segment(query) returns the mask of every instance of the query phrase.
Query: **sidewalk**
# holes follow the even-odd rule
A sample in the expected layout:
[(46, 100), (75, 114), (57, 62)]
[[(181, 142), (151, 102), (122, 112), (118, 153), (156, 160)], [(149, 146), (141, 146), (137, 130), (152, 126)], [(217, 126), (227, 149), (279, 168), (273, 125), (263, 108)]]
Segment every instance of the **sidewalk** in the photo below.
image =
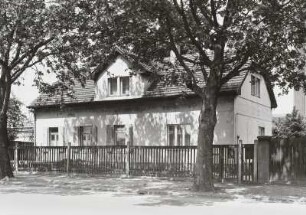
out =
[(247, 185), (238, 186), (234, 184), (216, 184), (217, 192), (213, 193), (199, 193), (191, 191), (192, 179), (177, 179), (167, 180), (158, 178), (144, 177), (127, 178), (127, 177), (116, 178), (110, 177), (95, 177), (84, 175), (70, 175), (72, 176), (53, 174), (19, 174), (15, 178), (7, 180), (0, 181), (0, 192), (1, 214), (39, 214), (43, 212), (46, 214), (73, 214), (101, 214), (102, 210), (118, 214), (123, 211), (126, 214), (135, 214), (139, 214), (145, 210), (147, 214), (154, 214), (162, 212), (162, 214), (171, 213), (175, 212), (180, 214), (187, 213), (203, 214), (203, 212), (208, 212), (221, 213), (223, 209), (228, 214), (242, 214), (242, 212), (250, 214), (250, 210), (256, 209), (253, 214), (272, 212), (277, 212), (279, 214), (283, 214), (294, 211), (295, 214), (304, 214), (306, 209), (306, 187), (300, 186), (276, 185)]

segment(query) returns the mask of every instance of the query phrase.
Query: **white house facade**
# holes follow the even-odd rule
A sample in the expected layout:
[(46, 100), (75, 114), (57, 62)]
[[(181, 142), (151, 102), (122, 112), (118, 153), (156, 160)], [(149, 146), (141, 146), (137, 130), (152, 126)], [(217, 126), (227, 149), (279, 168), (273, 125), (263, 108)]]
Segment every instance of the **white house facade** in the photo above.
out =
[[(87, 80), (84, 88), (77, 84), (73, 87), (75, 94), (73, 98), (67, 97), (40, 95), (30, 106), (35, 112), (35, 145), (40, 146), (60, 146), (69, 143), (76, 146), (81, 145), (123, 145), (130, 144), (134, 145), (159, 146), (175, 145), (180, 146), (196, 145), (198, 133), (198, 120), (201, 102), (199, 98), (186, 87), (182, 86), (170, 86), (163, 84), (162, 80), (151, 79), (152, 74), (145, 69), (136, 69), (129, 56), (121, 50), (117, 50), (113, 57), (97, 71), (92, 79)], [(222, 87), (217, 108), (217, 124), (215, 129), (214, 144), (236, 144), (240, 140), (246, 144), (252, 144), (258, 135), (272, 135), (272, 108), (276, 107), (275, 99), (272, 88), (264, 77), (256, 73), (244, 72), (238, 76), (231, 79), (227, 84)], [(61, 103), (65, 105), (60, 108)]]

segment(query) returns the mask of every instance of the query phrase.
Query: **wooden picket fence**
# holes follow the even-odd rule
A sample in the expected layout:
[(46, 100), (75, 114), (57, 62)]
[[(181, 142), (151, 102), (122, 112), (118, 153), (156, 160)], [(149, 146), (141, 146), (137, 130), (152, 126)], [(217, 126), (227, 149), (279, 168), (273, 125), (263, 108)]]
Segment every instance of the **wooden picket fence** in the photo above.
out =
[[(122, 174), (137, 175), (160, 176), (193, 176), (196, 162), (197, 146), (135, 146), (131, 147), (125, 146), (66, 146), (56, 147), (18, 146), (10, 149), (10, 153), (12, 165), (15, 171), (53, 171), (73, 173), (106, 174)], [(253, 145), (218, 145), (213, 145), (213, 174), (215, 179), (220, 181), (227, 180), (251, 182), (255, 181), (254, 174), (254, 157), (249, 153), (255, 150)]]

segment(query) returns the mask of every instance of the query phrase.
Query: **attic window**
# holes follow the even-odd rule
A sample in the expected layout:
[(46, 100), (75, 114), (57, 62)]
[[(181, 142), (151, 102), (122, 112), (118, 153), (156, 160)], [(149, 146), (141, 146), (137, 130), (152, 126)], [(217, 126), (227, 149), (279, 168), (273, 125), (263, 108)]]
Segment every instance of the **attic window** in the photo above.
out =
[(253, 96), (260, 97), (260, 78), (257, 77), (253, 75), (251, 77), (251, 95)]
[(108, 84), (109, 92), (109, 96), (119, 96), (128, 95), (129, 93), (129, 87), (130, 89), (129, 82), (129, 77), (116, 77), (112, 78), (108, 78)]

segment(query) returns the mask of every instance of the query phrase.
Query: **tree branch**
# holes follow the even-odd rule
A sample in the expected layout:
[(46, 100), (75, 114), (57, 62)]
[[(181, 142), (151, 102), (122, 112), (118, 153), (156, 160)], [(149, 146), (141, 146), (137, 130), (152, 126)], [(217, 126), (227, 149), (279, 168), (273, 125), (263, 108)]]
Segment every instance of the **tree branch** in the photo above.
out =
[[(223, 77), (221, 79), (221, 86), (226, 83), (232, 78), (238, 75), (242, 71), (241, 68), (247, 63), (249, 59), (249, 55), (247, 54), (245, 54), (243, 58), (240, 63), (239, 63), (235, 66), (233, 70), (232, 70)], [(242, 70), (247, 70), (251, 68), (249, 67), (245, 68)]]
[(211, 11), (213, 19), (213, 22), (216, 29), (219, 27), (219, 26), (217, 19), (217, 15), (216, 17), (217, 13), (216, 15), (217, 12), (214, 0), (210, 0), (211, 7)]
[(193, 85), (193, 91), (199, 95), (202, 96), (202, 90), (197, 84), (197, 82), (194, 76), (194, 74), (190, 69), (185, 63), (175, 44), (174, 38), (172, 34), (171, 25), (169, 20), (167, 17), (166, 21), (167, 25), (167, 32), (169, 36), (170, 40), (170, 44), (177, 58), (181, 65), (185, 70), (187, 73), (187, 74), (192, 80), (194, 84)]
[(38, 59), (32, 63), (31, 62), (35, 56), (34, 55), (31, 59), (29, 58), (20, 69), (16, 70), (12, 75), (11, 82), (14, 83), (26, 69), (30, 68), (37, 64), (41, 62), (46, 58), (49, 56), (53, 55), (55, 53), (48, 53), (48, 54)]
[[(173, 2), (175, 6), (177, 11), (181, 16), (183, 20), (184, 25), (184, 29), (185, 29), (188, 36), (197, 49), (198, 49), (199, 53), (202, 57), (204, 61), (205, 65), (209, 66), (211, 65), (211, 61), (210, 60), (203, 49), (201, 45), (195, 38), (191, 30), (189, 23), (188, 23), (186, 15), (183, 8), (183, 5), (181, 6), (182, 8), (182, 10), (179, 6), (177, 2), (177, 0), (173, 0)], [(183, 2), (182, 0), (181, 0), (181, 4), (183, 4)]]
[(48, 44), (50, 42), (56, 38), (54, 37), (50, 37), (50, 38), (44, 41), (42, 41), (37, 44), (27, 52), (23, 54), (20, 58), (13, 62), (8, 66), (12, 69), (18, 65), (20, 63), (26, 58), (31, 55), (35, 54), (39, 48), (43, 47), (43, 46)]

